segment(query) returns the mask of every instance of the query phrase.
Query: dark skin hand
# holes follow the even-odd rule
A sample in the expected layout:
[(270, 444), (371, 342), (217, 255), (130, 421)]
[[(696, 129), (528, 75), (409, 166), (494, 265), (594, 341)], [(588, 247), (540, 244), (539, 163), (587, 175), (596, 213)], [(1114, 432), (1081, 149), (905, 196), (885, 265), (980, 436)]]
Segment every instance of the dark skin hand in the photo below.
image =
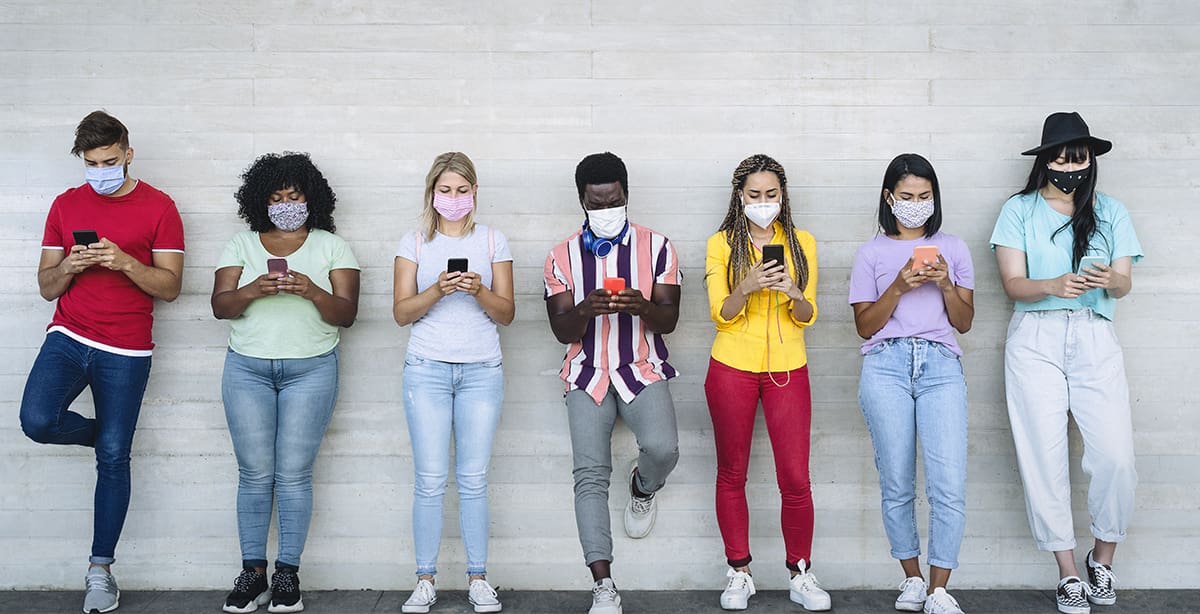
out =
[(681, 293), (679, 285), (654, 284), (650, 301), (646, 300), (638, 289), (627, 288), (615, 294), (605, 289), (597, 289), (588, 294), (578, 305), (574, 304), (572, 292), (562, 292), (547, 299), (546, 304), (552, 330), (561, 343), (567, 344), (579, 341), (586, 332), (588, 324), (596, 317), (622, 312), (638, 316), (646, 323), (648, 329), (655, 333), (666, 334), (672, 332), (677, 324), (679, 313), (678, 305)]

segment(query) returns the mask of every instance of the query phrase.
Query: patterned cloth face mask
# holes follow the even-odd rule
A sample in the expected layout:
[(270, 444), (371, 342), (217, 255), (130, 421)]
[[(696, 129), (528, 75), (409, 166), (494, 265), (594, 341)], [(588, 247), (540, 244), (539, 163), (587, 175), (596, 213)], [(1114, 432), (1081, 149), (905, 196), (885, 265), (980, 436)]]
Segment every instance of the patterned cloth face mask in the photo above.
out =
[(303, 226), (308, 218), (307, 202), (289, 202), (269, 205), (267, 209), (268, 217), (275, 227), (285, 232), (292, 232)]
[(911, 229), (921, 228), (932, 215), (935, 208), (935, 201), (932, 199), (920, 201), (902, 200), (893, 197), (892, 210), (897, 221), (901, 226)]

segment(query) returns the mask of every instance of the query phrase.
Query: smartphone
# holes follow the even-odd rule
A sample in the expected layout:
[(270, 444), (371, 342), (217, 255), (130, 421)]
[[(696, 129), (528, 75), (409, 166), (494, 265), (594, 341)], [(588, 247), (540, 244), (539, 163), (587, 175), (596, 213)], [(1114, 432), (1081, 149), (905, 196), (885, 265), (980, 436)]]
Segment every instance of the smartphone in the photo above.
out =
[(459, 272), (460, 273), (466, 273), (468, 270), (468, 258), (449, 258), (447, 262), (447, 267), (446, 271), (449, 273)]
[(784, 246), (781, 244), (768, 244), (763, 246), (762, 252), (764, 268), (768, 268), (772, 266), (771, 261), (782, 266), (784, 263)]
[(268, 273), (273, 275), (278, 274), (282, 276), (287, 274), (288, 267), (286, 259), (282, 258), (269, 258), (267, 261), (267, 265)]
[(1107, 258), (1102, 256), (1085, 256), (1081, 258), (1078, 269), (1076, 271), (1076, 275), (1082, 276), (1084, 271), (1091, 268), (1093, 264), (1108, 265)]
[(926, 267), (925, 260), (935, 264), (938, 260), (939, 251), (937, 245), (922, 245), (914, 247), (913, 256), (913, 261), (911, 270), (915, 271)]
[(610, 291), (614, 294), (618, 293), (626, 288), (626, 283), (624, 278), (616, 277), (611, 278), (605, 278), (603, 281), (603, 288)]
[(97, 232), (94, 230), (75, 230), (72, 232), (75, 245), (87, 246), (91, 244), (99, 242), (99, 238)]

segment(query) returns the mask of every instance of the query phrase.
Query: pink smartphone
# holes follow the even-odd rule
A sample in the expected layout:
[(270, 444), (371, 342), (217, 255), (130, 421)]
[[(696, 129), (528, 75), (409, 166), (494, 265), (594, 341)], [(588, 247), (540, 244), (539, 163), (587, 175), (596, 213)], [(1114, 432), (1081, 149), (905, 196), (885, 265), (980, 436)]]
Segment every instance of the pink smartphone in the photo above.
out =
[(932, 263), (937, 263), (939, 251), (936, 245), (915, 246), (913, 253), (913, 261), (911, 270), (914, 271), (924, 268), (926, 266), (925, 261)]
[(616, 277), (614, 278), (605, 278), (603, 281), (603, 287), (615, 294), (626, 288), (625, 278)]
[(286, 259), (282, 258), (269, 258), (267, 261), (268, 274), (277, 274), (281, 277), (286, 275), (288, 268)]

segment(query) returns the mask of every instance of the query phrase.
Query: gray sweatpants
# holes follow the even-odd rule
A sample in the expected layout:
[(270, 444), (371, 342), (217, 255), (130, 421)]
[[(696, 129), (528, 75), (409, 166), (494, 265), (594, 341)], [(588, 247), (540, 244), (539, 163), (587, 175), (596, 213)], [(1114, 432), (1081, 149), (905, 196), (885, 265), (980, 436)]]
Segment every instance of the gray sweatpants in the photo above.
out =
[[(618, 414), (636, 436), (639, 450), (638, 467), (638, 489), (644, 493), (653, 493), (662, 488), (678, 459), (678, 437), (674, 407), (666, 380), (649, 385), (628, 404), (622, 401), (611, 387), (599, 406), (585, 391), (575, 390), (567, 393), (566, 400), (572, 446), (576, 522), (586, 564), (613, 559), (608, 496), (612, 466), (611, 436)], [(620, 482), (629, 488), (623, 476)]]

